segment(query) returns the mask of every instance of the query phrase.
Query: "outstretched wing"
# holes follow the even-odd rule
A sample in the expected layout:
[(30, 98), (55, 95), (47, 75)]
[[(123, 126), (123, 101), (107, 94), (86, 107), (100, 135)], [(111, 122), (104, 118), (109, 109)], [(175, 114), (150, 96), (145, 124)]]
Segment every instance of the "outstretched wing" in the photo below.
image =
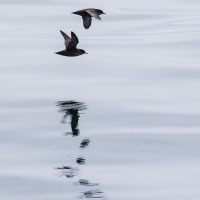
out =
[(97, 19), (101, 20), (101, 19), (98, 13), (96, 12), (94, 11), (96, 10), (89, 9), (85, 11), (87, 12), (87, 13), (93, 17)]
[(87, 16), (82, 16), (83, 20), (83, 24), (86, 30), (87, 29), (89, 28), (91, 24), (92, 18)]
[(76, 47), (79, 42), (78, 38), (73, 31), (72, 33), (71, 31), (71, 41), (68, 46), (68, 50), (73, 50), (71, 51), (76, 50)]
[(70, 42), (71, 44), (71, 39), (67, 34), (60, 30), (61, 33), (64, 38), (65, 42), (64, 43), (67, 50), (69, 47)]

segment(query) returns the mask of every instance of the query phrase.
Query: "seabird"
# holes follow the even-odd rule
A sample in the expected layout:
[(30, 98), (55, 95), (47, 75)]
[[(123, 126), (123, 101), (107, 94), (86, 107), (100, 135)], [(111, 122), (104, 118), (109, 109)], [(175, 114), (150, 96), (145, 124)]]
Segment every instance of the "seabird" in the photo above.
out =
[(71, 38), (65, 33), (64, 32), (60, 30), (61, 33), (64, 38), (65, 41), (64, 42), (66, 49), (55, 53), (63, 56), (75, 57), (73, 56), (79, 56), (83, 54), (88, 54), (82, 49), (77, 49), (76, 47), (79, 42), (78, 38), (77, 37), (74, 32), (71, 32)]
[(87, 9), (79, 10), (72, 13), (72, 14), (76, 14), (82, 16), (83, 22), (83, 24), (86, 30), (87, 29), (89, 28), (91, 24), (92, 18), (93, 17), (99, 20), (101, 20), (100, 16), (98, 15), (105, 14), (102, 10), (98, 9), (90, 8)]

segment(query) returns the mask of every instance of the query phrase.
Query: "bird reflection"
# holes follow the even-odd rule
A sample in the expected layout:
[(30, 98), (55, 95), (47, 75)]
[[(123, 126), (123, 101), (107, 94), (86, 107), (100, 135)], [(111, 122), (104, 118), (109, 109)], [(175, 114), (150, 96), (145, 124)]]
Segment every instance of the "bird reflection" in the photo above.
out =
[[(57, 102), (57, 106), (59, 106), (59, 112), (60, 112), (64, 113), (63, 117), (61, 121), (62, 123), (66, 123), (67, 118), (69, 117), (70, 119), (71, 128), (71, 132), (65, 134), (70, 134), (73, 136), (79, 136), (80, 131), (78, 126), (80, 115), (80, 111), (86, 110), (87, 106), (83, 102), (69, 101), (61, 101)], [(61, 171), (61, 176), (65, 176), (67, 178), (72, 178), (78, 175), (79, 173), (79, 168), (75, 167), (67, 166), (63, 166), (61, 167), (57, 167), (56, 169)], [(78, 197), (81, 198), (88, 198), (86, 199), (92, 198), (105, 199), (105, 198), (102, 191), (98, 189), (94, 189), (96, 190), (91, 190), (80, 193), (82, 194)], [(86, 186), (97, 186), (100, 184), (96, 183), (91, 183), (89, 180), (85, 179), (78, 179), (80, 180), (75, 183), (75, 185)], [(81, 140), (79, 148), (83, 149), (89, 146), (90, 141), (91, 142), (89, 138), (88, 138)], [(77, 165), (82, 165), (86, 164), (86, 161), (84, 157), (79, 157), (75, 160)]]
[(57, 167), (56, 169), (62, 170), (62, 175), (60, 176), (65, 176), (67, 178), (72, 178), (77, 175), (78, 175), (78, 170), (79, 172), (78, 168), (73, 167), (69, 166), (65, 166), (61, 167)]
[(85, 148), (89, 145), (90, 141), (90, 139), (84, 139), (80, 144), (80, 148)]
[(61, 121), (62, 123), (66, 123), (66, 120), (68, 116), (71, 118), (71, 128), (72, 132), (70, 133), (66, 133), (66, 135), (68, 134), (72, 134), (72, 136), (78, 136), (80, 132), (78, 126), (79, 118), (80, 116), (79, 111), (86, 110), (87, 108), (87, 107), (84, 102), (68, 101), (59, 101), (58, 103), (57, 101), (57, 106), (59, 106), (59, 112), (63, 112), (65, 113), (62, 120)]
[(78, 165), (79, 164), (80, 165), (85, 164), (85, 158), (81, 157), (78, 157), (76, 161)]
[(84, 179), (80, 179), (78, 182), (79, 185), (88, 186), (95, 186), (100, 184), (97, 183), (90, 183), (89, 180)]
[(101, 190), (97, 189), (96, 190), (92, 190), (84, 192), (82, 193), (84, 194), (79, 197), (81, 198), (103, 198), (103, 194), (102, 196), (103, 192)]

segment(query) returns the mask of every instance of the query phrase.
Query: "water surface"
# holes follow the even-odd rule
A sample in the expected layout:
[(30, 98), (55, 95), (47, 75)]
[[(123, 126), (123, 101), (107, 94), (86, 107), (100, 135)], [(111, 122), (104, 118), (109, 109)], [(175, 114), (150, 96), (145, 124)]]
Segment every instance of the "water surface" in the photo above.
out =
[[(1, 198), (5, 200), (56, 200), (77, 199), (83, 192), (95, 189), (102, 189), (105, 199), (122, 200), (132, 199), (143, 200), (189, 200), (199, 200), (200, 196), (199, 187), (200, 147), (200, 108), (199, 104), (200, 98), (200, 63), (199, 58), (200, 36), (200, 3), (196, 0), (174, 0), (162, 1), (154, 0), (96, 1), (44, 0), (40, 1), (10, 0), (1, 0), (0, 5), (1, 83), (0, 87), (1, 95), (0, 104), (1, 112), (0, 116), (1, 122), (0, 149), (1, 153), (0, 192)], [(61, 123), (63, 115), (56, 104), (61, 101), (73, 101), (86, 103), (88, 109), (79, 111), (78, 127), (79, 137), (64, 134), (71, 131), (70, 117), (65, 125)], [(86, 50), (89, 54), (74, 58), (63, 57), (53, 53), (64, 49), (63, 38), (58, 30), (62, 30), (68, 34), (73, 30), (79, 38), (79, 47)], [(81, 17), (69, 14), (77, 9), (92, 7), (100, 8), (107, 13), (100, 21), (94, 19), (89, 30), (83, 29)], [(72, 179), (66, 178), (56, 167), (70, 166), (79, 168), (79, 173)], [(74, 184), (81, 179), (88, 180), (92, 183), (98, 183), (98, 186), (88, 186)], [(80, 149), (80, 143), (87, 138), (91, 139), (88, 148)], [(86, 164), (78, 165), (75, 160), (79, 157), (86, 158)]]

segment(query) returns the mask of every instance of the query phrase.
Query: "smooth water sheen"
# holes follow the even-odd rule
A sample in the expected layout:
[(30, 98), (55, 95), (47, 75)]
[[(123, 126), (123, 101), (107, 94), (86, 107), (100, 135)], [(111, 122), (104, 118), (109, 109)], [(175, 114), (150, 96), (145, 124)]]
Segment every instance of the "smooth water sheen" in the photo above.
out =
[[(99, 1), (89, 0), (85, 1), (79, 0), (0, 0), (0, 43), (1, 55), (0, 78), (1, 82), (0, 115), (1, 126), (0, 143), (0, 195), (3, 200), (74, 200), (80, 197), (84, 198), (84, 192), (94, 190), (105, 199), (117, 200), (200, 200), (200, 194), (200, 102), (200, 61), (199, 57), (200, 47), (200, 0), (170, 0), (166, 1), (156, 0), (103, 0)], [(73, 58), (56, 55), (56, 52), (64, 49), (64, 39), (58, 30), (62, 30), (68, 34), (72, 31), (76, 33), (80, 42), (77, 47), (84, 49), (88, 54)], [(90, 7), (101, 8), (106, 14), (101, 17), (102, 21), (94, 19), (89, 30), (84, 30), (81, 17), (70, 13), (77, 10)], [(68, 107), (66, 112), (59, 112), (58, 101), (71, 101), (82, 102), (88, 109), (81, 110), (76, 107)], [(79, 179), (85, 179), (92, 183), (100, 184), (94, 186), (78, 185)], [(85, 148), (79, 148), (83, 139), (89, 139), (91, 143)], [(85, 164), (78, 165), (75, 160), (80, 157), (85, 159)], [(77, 132), (78, 138), (66, 133), (70, 132), (73, 127)], [(65, 175), (76, 172), (74, 178), (66, 178)], [(63, 166), (71, 166), (70, 171), (66, 172)], [(62, 125), (63, 116), (67, 123)], [(70, 125), (70, 117), (74, 123)], [(98, 193), (99, 189), (104, 193)]]

